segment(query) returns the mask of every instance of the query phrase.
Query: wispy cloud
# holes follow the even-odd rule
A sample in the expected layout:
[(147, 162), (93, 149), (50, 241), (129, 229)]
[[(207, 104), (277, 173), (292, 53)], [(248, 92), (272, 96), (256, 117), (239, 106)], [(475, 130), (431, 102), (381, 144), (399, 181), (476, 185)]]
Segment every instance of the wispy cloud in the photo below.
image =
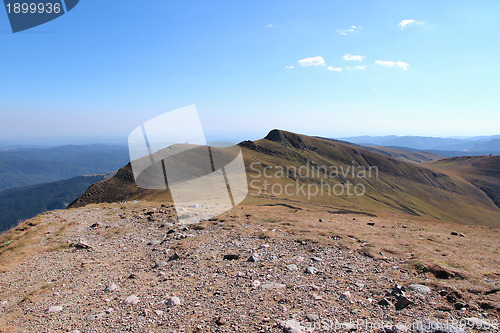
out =
[(350, 71), (359, 70), (366, 70), (367, 68), (367, 66), (365, 65), (359, 65), (357, 66), (347, 66), (343, 69)]
[(298, 64), (303, 67), (318, 66), (326, 66), (326, 63), (322, 56), (316, 56), (314, 57), (310, 57), (298, 60)]
[(338, 67), (328, 66), (327, 70), (328, 69), (329, 71), (333, 71), (340, 72), (344, 69), (342, 67)]
[(401, 31), (404, 31), (406, 28), (407, 27), (411, 25), (423, 25), (423, 23), (422, 21), (418, 21), (413, 19), (404, 19), (399, 22), (398, 25), (400, 27)]
[(347, 61), (364, 61), (365, 57), (365, 56), (356, 55), (346, 54), (343, 57), (344, 60)]
[[(327, 65), (327, 64), (323, 57), (319, 56), (314, 57), (310, 57), (298, 60), (298, 64), (303, 67), (321, 66), (325, 67), (329, 71), (337, 72), (359, 70), (365, 70), (368, 68), (367, 65), (345, 66), (346, 67)], [(346, 54), (343, 58), (347, 61), (362, 61), (366, 58), (363, 56)], [(287, 69), (294, 69), (294, 66), (286, 66)]]
[(391, 61), (381, 60), (377, 60), (376, 59), (375, 64), (383, 67), (387, 67), (389, 68), (393, 67), (397, 67), (407, 71), (410, 65), (408, 63), (401, 61)]
[(348, 29), (337, 29), (338, 34), (341, 35), (346, 36), (353, 33), (357, 32), (363, 28), (360, 26), (351, 25)]

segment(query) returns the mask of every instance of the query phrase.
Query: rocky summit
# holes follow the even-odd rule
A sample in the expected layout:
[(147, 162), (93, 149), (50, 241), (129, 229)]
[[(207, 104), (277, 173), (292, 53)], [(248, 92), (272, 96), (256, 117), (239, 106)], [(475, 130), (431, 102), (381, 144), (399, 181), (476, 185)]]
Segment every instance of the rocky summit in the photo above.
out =
[[(365, 222), (373, 217), (332, 215), (299, 211), (284, 207), (240, 207), (208, 221), (192, 225), (179, 225), (170, 206), (130, 202), (125, 203), (93, 205), (83, 208), (49, 212), (22, 224), (5, 235), (14, 241), (1, 247), (0, 300), (0, 326), (2, 332), (332, 332), (340, 331), (377, 332), (471, 332), (483, 330), (495, 331), (499, 320), (498, 279), (491, 275), (488, 281), (479, 282), (465, 277), (437, 278), (431, 269), (413, 264), (409, 260), (388, 252), (382, 256), (370, 254), (354, 234), (342, 234), (339, 226), (352, 223), (374, 232)], [(330, 223), (329, 229), (341, 232), (337, 236), (318, 230), (313, 235), (290, 227), (302, 220), (319, 221), (318, 215), (324, 221), (307, 224), (312, 229)], [(377, 220), (377, 226), (388, 221)]]

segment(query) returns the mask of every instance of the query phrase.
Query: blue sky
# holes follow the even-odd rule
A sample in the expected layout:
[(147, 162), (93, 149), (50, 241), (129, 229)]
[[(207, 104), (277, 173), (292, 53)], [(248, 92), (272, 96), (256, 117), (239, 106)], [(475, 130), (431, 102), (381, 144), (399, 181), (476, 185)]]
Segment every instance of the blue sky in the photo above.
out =
[(92, 141), (126, 137), (139, 124), (162, 113), (196, 103), (208, 138), (240, 140), (261, 138), (273, 127), (307, 134), (334, 137), (395, 134), (400, 135), (459, 136), (499, 134), (500, 112), (498, 93), (500, 89), (500, 67), (496, 58), (500, 52), (498, 16), (500, 9), (499, 1), (233, 1), (131, 1), (104, 0), (100, 1), (83, 1), (69, 13), (53, 21), (25, 32), (11, 33), (6, 13), (0, 9), (0, 141), (26, 141), (39, 142), (55, 137), (70, 141), (85, 137)]

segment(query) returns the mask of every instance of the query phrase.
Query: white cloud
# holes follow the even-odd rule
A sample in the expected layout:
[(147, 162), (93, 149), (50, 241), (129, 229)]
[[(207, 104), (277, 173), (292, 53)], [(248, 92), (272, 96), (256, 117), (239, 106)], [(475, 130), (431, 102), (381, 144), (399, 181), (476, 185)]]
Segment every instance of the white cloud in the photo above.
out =
[(276, 26), (275, 25), (270, 23), (269, 25), (268, 23), (268, 28), (272, 28)]
[(347, 66), (346, 65), (345, 70), (351, 71), (356, 70), (366, 70), (367, 68), (367, 66), (365, 65), (359, 65), (355, 66)]
[(389, 68), (393, 67), (397, 67), (407, 71), (410, 65), (408, 63), (401, 61), (389, 61), (381, 60), (377, 60), (376, 59), (375, 64), (383, 67), (387, 67)]
[(303, 67), (318, 66), (326, 66), (326, 63), (322, 56), (317, 56), (315, 57), (310, 57), (298, 60), (298, 64)]
[(286, 69), (293, 69), (296, 67), (292, 65), (290, 66), (286, 66)]
[(406, 19), (399, 22), (398, 25), (403, 32), (407, 26), (414, 25), (421, 25), (424, 23), (421, 21), (417, 21), (413, 19)]
[(338, 67), (328, 66), (327, 70), (328, 69), (330, 71), (334, 71), (339, 72), (343, 70), (343, 68), (342, 67)]
[(340, 35), (347, 36), (349, 34), (357, 32), (363, 28), (360, 26), (351, 25), (348, 29), (337, 29), (338, 34)]
[(365, 58), (365, 56), (355, 55), (347, 54), (343, 56), (343, 59), (346, 61), (363, 61)]

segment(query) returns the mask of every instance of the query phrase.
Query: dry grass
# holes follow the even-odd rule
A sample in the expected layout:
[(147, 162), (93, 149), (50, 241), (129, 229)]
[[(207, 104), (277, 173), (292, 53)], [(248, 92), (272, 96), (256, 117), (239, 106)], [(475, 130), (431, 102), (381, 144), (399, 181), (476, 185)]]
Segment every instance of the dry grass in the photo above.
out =
[(53, 288), (57, 286), (57, 284), (50, 283), (46, 283), (38, 286), (33, 290), (29, 292), (21, 299), (19, 303), (35, 301), (39, 295), (50, 292)]
[[(289, 237), (296, 240), (332, 246), (337, 246), (355, 249), (368, 256), (378, 259), (386, 257), (398, 258), (404, 261), (409, 268), (421, 271), (436, 265), (465, 277), (465, 279), (453, 279), (446, 282), (465, 288), (481, 288), (485, 290), (491, 287), (483, 280), (487, 277), (500, 277), (500, 246), (498, 242), (500, 235), (500, 229), (481, 226), (469, 226), (420, 217), (413, 217), (409, 220), (407, 215), (391, 213), (374, 217), (351, 214), (332, 214), (319, 207), (315, 209), (305, 204), (306, 209), (299, 211), (283, 207), (263, 207), (245, 206), (240, 219), (241, 223), (231, 222), (231, 228), (239, 229), (243, 224), (250, 224), (252, 227), (238, 230), (248, 235), (253, 233), (258, 238)], [(464, 234), (465, 237), (451, 235), (451, 231)], [(251, 214), (250, 218), (243, 219), (244, 214)], [(366, 223), (375, 223), (372, 227)]]
[(18, 264), (24, 261), (25, 258), (44, 251), (56, 251), (64, 249), (70, 246), (64, 241), (64, 236), (67, 229), (75, 225), (74, 223), (69, 223), (65, 220), (54, 219), (49, 222), (44, 218), (49, 214), (53, 214), (50, 212), (38, 216), (32, 219), (23, 222), (14, 228), (0, 235), (0, 265), (3, 272), (7, 271)]

